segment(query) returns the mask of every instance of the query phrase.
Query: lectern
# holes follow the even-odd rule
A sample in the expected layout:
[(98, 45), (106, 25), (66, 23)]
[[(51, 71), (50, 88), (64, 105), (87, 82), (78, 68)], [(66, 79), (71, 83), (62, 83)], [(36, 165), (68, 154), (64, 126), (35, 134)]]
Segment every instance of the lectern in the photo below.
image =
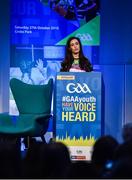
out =
[(70, 151), (71, 160), (91, 160), (91, 152), (93, 145), (97, 139), (101, 136), (101, 89), (102, 85), (101, 80), (101, 72), (59, 72), (56, 76), (55, 84), (54, 109), (55, 124), (54, 125), (54, 137), (56, 141), (62, 142), (67, 145)]

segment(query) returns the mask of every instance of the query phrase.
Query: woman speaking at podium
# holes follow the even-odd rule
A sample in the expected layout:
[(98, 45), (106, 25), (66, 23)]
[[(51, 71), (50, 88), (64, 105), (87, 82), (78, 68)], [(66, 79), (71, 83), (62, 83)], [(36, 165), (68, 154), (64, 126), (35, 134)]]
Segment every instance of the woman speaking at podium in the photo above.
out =
[(94, 69), (93, 68), (89, 60), (85, 57), (83, 53), (82, 46), (80, 39), (77, 37), (70, 37), (67, 42), (66, 45), (66, 49), (64, 61), (61, 63), (61, 67), (60, 71), (63, 72), (90, 72)]

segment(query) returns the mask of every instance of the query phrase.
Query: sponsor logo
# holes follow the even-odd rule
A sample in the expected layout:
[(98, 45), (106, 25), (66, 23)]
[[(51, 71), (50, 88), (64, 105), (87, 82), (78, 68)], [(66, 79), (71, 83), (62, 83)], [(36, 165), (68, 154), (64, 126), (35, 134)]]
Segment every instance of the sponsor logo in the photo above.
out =
[(71, 159), (74, 160), (86, 160), (86, 156), (71, 156)]
[(87, 84), (83, 83), (84, 84), (76, 83), (78, 84), (70, 83), (68, 85), (67, 83), (66, 89), (68, 93), (76, 93), (74, 92), (79, 93), (90, 93), (91, 94), (92, 93), (90, 89)]
[(57, 80), (74, 80), (75, 78), (75, 76), (73, 75), (57, 75)]

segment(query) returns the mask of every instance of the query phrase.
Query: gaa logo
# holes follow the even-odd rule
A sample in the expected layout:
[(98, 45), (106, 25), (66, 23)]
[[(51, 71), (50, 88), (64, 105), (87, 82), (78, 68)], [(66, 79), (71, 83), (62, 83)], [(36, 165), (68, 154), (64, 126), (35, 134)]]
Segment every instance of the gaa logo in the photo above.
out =
[(82, 150), (76, 150), (77, 155), (78, 154), (82, 154)]
[(82, 41), (92, 41), (93, 40), (91, 35), (88, 33), (82, 33), (84, 34), (79, 33), (75, 35), (77, 36), (75, 37), (77, 37)]
[(69, 83), (68, 85), (67, 83), (66, 89), (68, 93), (76, 93), (74, 92), (79, 93), (90, 93), (91, 94), (92, 93), (87, 84), (85, 83), (81, 84), (79, 83), (73, 84), (75, 83)]

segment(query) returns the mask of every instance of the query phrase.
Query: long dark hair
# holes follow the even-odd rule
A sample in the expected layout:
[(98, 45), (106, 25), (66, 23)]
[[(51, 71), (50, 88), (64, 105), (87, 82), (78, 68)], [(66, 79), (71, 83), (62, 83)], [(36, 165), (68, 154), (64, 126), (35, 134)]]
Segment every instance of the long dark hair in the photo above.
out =
[(63, 72), (68, 72), (71, 67), (74, 60), (71, 49), (70, 48), (70, 42), (74, 39), (76, 39), (79, 43), (80, 47), (79, 58), (79, 65), (81, 69), (87, 71), (85, 72), (89, 72), (93, 70), (93, 68), (89, 60), (87, 60), (89, 59), (85, 57), (83, 53), (82, 46), (80, 39), (77, 37), (70, 37), (67, 42), (66, 44), (65, 51), (65, 57), (62, 63), (61, 62), (61, 67), (60, 71)]

